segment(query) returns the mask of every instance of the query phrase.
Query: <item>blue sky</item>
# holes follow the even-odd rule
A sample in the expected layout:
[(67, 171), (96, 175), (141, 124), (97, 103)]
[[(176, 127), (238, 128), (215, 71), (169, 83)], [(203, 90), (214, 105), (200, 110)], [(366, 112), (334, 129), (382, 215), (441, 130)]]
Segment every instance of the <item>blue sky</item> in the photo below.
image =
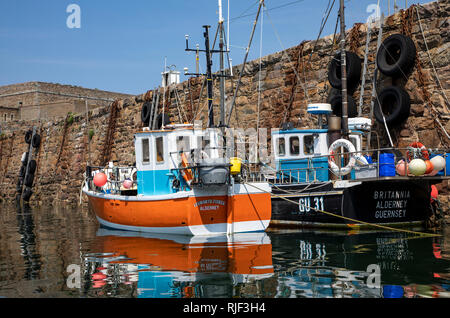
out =
[[(210, 37), (214, 37), (218, 19), (217, 0), (128, 0), (2, 0), (0, 4), (0, 85), (32, 81), (54, 82), (133, 94), (140, 94), (159, 86), (165, 58), (168, 65), (174, 65), (182, 73), (184, 67), (195, 70), (195, 54), (185, 52), (185, 34), (189, 34), (192, 48), (198, 42), (203, 49), (202, 25), (211, 24)], [(317, 37), (323, 15), (329, 0), (265, 0), (268, 12), (264, 13), (262, 54), (267, 55), (298, 44), (304, 40), (311, 40)], [(241, 64), (245, 52), (243, 48), (247, 45), (258, 5), (258, 0), (230, 0), (230, 31), (231, 55), (234, 65)], [(370, 4), (376, 4), (378, 0), (346, 0), (346, 24), (348, 28), (357, 22), (365, 22), (370, 14), (367, 9)], [(68, 29), (66, 22), (70, 14), (65, 11), (70, 4), (77, 4), (81, 9), (81, 29)], [(337, 0), (322, 35), (334, 33), (339, 0)], [(248, 60), (259, 58), (260, 40), (260, 25), (258, 25)], [(380, 0), (381, 10), (388, 14), (388, 0)], [(405, 0), (397, 0), (398, 5), (404, 9)], [(226, 19), (228, 0), (223, 0)], [(219, 63), (215, 57), (213, 66), (216, 71)], [(430, 2), (414, 0), (407, 4)], [(204, 71), (203, 55), (201, 62)], [(395, 0), (390, 0), (391, 6)]]

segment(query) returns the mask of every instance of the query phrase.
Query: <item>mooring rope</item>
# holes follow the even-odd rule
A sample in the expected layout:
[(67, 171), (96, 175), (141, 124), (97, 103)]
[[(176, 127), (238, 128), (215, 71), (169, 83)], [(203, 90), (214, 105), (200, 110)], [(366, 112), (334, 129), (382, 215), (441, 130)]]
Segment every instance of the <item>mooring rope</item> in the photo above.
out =
[[(374, 227), (382, 228), (382, 229), (400, 232), (403, 232), (421, 236), (434, 237), (440, 237), (443, 235), (439, 234), (427, 233), (409, 230), (396, 228), (383, 225), (371, 223), (354, 219), (352, 218), (346, 217), (329, 212), (311, 207), (308, 208), (312, 208), (311, 209), (321, 213), (350, 221), (354, 223), (358, 223)], [(272, 197), (280, 198), (288, 202), (292, 203), (296, 205), (300, 205), (300, 203), (289, 199), (285, 197), (278, 195), (270, 193)], [(262, 192), (269, 193), (269, 192), (262, 189), (252, 184), (246, 182), (244, 183), (253, 187)]]

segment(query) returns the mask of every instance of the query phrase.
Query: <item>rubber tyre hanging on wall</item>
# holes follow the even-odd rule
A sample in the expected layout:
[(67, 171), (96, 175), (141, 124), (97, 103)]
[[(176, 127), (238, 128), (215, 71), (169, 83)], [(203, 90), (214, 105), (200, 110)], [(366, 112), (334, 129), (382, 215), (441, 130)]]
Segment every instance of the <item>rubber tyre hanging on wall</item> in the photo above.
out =
[(377, 67), (385, 76), (396, 77), (405, 76), (411, 71), (415, 64), (416, 58), (416, 46), (411, 38), (402, 34), (393, 34), (384, 40), (377, 53)]
[(28, 165), (28, 174), (34, 174), (36, 170), (37, 166), (37, 165), (35, 160), (31, 160)]
[(22, 197), (23, 201), (28, 202), (29, 202), (30, 199), (33, 193), (33, 192), (30, 188), (26, 188), (23, 192)]
[(374, 105), (374, 116), (378, 122), (384, 124), (383, 115), (384, 114), (386, 121), (387, 125), (395, 125), (399, 124), (408, 118), (410, 113), (410, 96), (403, 88), (395, 86), (390, 86), (385, 88), (379, 93)]
[(150, 104), (146, 102), (146, 103), (143, 104), (141, 112), (141, 119), (144, 124), (144, 125), (148, 126), (149, 124), (150, 117), (150, 113), (151, 109), (150, 108)]
[(19, 178), (19, 179), (16, 186), (16, 193), (20, 195), (22, 193), (23, 189), (23, 178)]
[[(161, 129), (162, 127), (170, 124), (170, 120), (169, 115), (162, 113), (161, 113), (157, 116), (156, 121), (157, 125), (157, 129)], [(163, 119), (164, 117), (164, 121), (163, 123)]]
[[(342, 95), (340, 94), (334, 94), (330, 96), (329, 100), (329, 104), (331, 104), (331, 107), (333, 111), (333, 114), (339, 117), (343, 116), (342, 115)], [(355, 101), (351, 95), (347, 95), (348, 103), (348, 117), (351, 118), (356, 117), (358, 113), (357, 110), (357, 106), (355, 102)]]
[(22, 165), (19, 172), (19, 178), (24, 178), (26, 173), (26, 166), (24, 165)]
[[(361, 60), (358, 55), (352, 52), (346, 51), (347, 87), (348, 93), (350, 94), (358, 87), (361, 76)], [(329, 65), (328, 72), (328, 79), (330, 84), (333, 88), (340, 89), (342, 88), (341, 67), (341, 53), (337, 52)]]
[(25, 135), (25, 142), (28, 144), (30, 144), (32, 139), (33, 133), (31, 130), (28, 130)]
[(27, 174), (27, 176), (26, 176), (24, 181), (24, 185), (28, 187), (32, 187), (34, 179), (34, 174)]
[(31, 143), (34, 148), (38, 148), (40, 146), (41, 142), (41, 136), (39, 134), (35, 134), (32, 138)]

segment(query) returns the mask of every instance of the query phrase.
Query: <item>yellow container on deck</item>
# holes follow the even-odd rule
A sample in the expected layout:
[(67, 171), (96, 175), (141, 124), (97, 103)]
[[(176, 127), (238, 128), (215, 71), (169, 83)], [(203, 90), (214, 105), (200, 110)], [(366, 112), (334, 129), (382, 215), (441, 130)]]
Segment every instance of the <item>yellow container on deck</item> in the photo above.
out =
[(230, 173), (233, 175), (235, 175), (240, 174), (241, 170), (241, 168), (242, 160), (239, 158), (230, 158), (230, 164), (232, 165), (230, 169)]

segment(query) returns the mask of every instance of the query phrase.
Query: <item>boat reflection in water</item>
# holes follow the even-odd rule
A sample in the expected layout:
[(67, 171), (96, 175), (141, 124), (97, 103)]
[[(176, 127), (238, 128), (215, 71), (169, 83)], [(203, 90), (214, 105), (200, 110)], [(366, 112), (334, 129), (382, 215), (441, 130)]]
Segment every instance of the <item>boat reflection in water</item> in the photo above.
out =
[(88, 251), (84, 256), (85, 292), (89, 297), (208, 298), (391, 298), (416, 297), (450, 297), (450, 288), (448, 270), (450, 266), (447, 236), (421, 238), (404, 233), (352, 231), (348, 232), (306, 231), (272, 231), (265, 233), (243, 233), (230, 236), (185, 236), (113, 231), (100, 228)]
[[(90, 275), (93, 288), (99, 290), (106, 294), (121, 293), (119, 289), (127, 289), (125, 285), (134, 285), (137, 281), (137, 290), (129, 289), (132, 297), (153, 298), (226, 297), (263, 297), (259, 292), (258, 281), (271, 277), (274, 273), (272, 263), (272, 246), (269, 236), (265, 233), (241, 233), (230, 236), (184, 236), (117, 231), (100, 228), (91, 251), (100, 251), (96, 253), (90, 253), (85, 256), (86, 274)], [(233, 288), (239, 285), (243, 288)]]
[[(271, 236), (274, 248), (273, 255), (273, 262), (278, 279), (278, 291), (275, 297), (356, 298), (450, 297), (450, 288), (448, 272), (450, 261), (445, 256), (446, 237), (419, 237), (405, 233), (385, 232), (373, 232), (351, 231), (347, 233), (340, 232), (312, 231), (292, 232), (286, 231)], [(379, 273), (378, 277), (374, 276)]]

